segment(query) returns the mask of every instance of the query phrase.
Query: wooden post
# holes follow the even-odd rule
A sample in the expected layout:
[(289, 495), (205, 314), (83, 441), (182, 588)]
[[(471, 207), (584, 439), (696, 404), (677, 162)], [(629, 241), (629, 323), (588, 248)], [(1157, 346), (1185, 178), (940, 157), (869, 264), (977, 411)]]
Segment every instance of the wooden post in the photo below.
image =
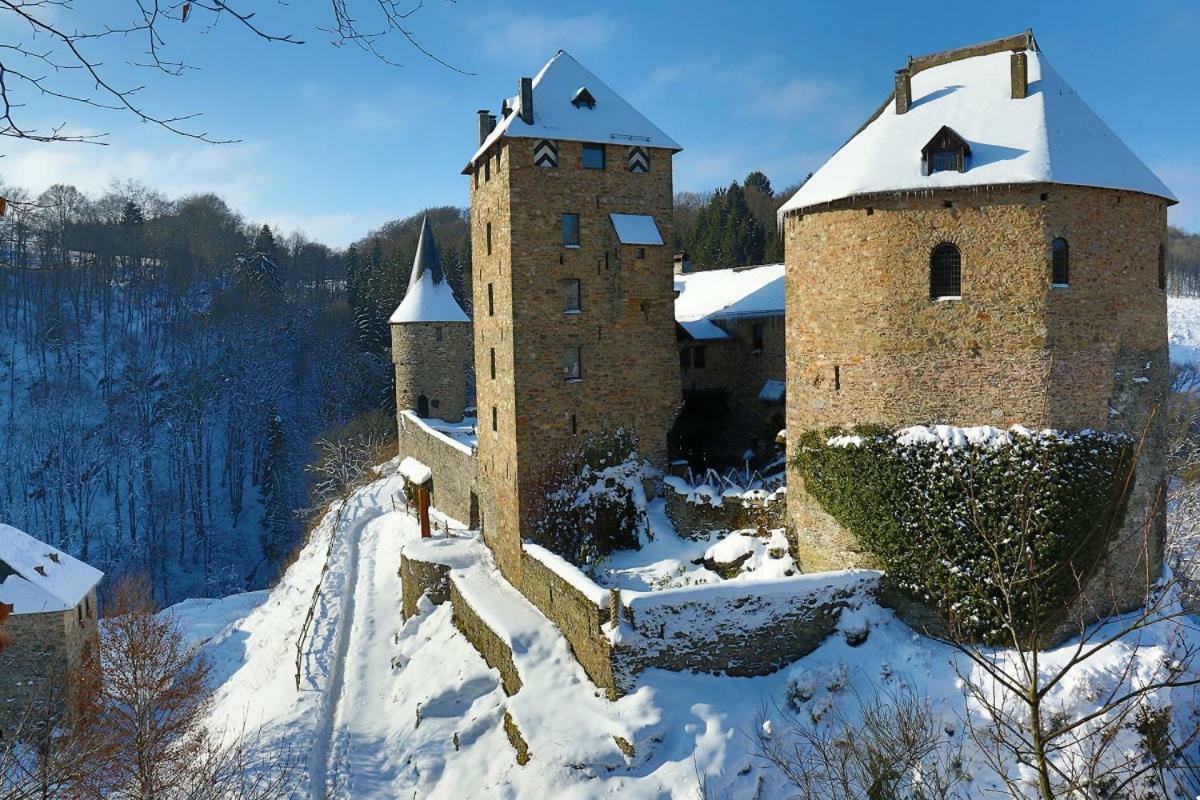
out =
[(429, 491), (426, 485), (422, 485), (418, 487), (418, 513), (420, 524), (421, 538), (430, 538), (431, 534), (429, 515)]

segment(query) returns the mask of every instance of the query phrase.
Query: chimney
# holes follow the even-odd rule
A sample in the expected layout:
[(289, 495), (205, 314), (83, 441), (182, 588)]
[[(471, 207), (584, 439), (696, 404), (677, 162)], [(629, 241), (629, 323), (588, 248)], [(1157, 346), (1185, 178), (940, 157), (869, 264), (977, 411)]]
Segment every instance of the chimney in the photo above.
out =
[(522, 120), (528, 125), (532, 125), (534, 118), (533, 114), (534, 110), (532, 82), (532, 78), (522, 77), (519, 81), (519, 113)]
[(897, 114), (905, 114), (909, 109), (912, 102), (911, 73), (908, 67), (896, 71), (895, 80), (895, 109)]
[(509, 98), (502, 99), (501, 110), (501, 117), (506, 120), (510, 115), (512, 113), (512, 109), (509, 103)]
[(478, 129), (478, 144), (482, 145), (490, 133), (492, 128), (491, 117), (487, 109), (481, 109), (477, 111)]
[(1028, 81), (1028, 59), (1025, 51), (1016, 51), (1011, 54), (1010, 65), (1011, 95), (1013, 99), (1022, 99), (1027, 97)]

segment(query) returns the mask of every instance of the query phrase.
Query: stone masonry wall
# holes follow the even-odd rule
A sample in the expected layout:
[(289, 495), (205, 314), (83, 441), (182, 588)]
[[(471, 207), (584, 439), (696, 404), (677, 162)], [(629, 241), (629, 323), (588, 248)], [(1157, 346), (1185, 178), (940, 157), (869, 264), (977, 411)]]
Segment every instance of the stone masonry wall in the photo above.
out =
[(472, 365), (472, 336), (470, 323), (456, 322), (400, 323), (391, 325), (392, 359), (395, 367), (397, 410), (418, 409), (418, 396), (424, 395), (429, 400), (429, 416), (448, 421), (460, 421), (463, 417), (466, 400), (467, 374)]
[(666, 513), (680, 536), (687, 538), (706, 539), (713, 530), (733, 530), (763, 527), (770, 529), (786, 527), (786, 494), (770, 495), (765, 499), (744, 498), (735, 496), (723, 497), (721, 505), (716, 506), (708, 502), (699, 502), (668, 486), (664, 489)]
[[(607, 170), (582, 170), (580, 142), (559, 141), (559, 167), (549, 170), (533, 165), (533, 139), (504, 139), (486, 153), (487, 172), (477, 165), (471, 177), (477, 403), (480, 422), (480, 470), (497, 509), (488, 540), (507, 579), (520, 588), (520, 540), (543, 492), (545, 471), (571, 448), (582, 433), (619, 427), (634, 428), (640, 437), (644, 455), (665, 466), (666, 436), (679, 407), (678, 356), (674, 340), (672, 259), (668, 246), (621, 246), (607, 216), (612, 212), (652, 214), (665, 242), (671, 241), (673, 207), (670, 152), (651, 149), (651, 172), (631, 174), (625, 166), (626, 145), (608, 145)], [(580, 215), (580, 247), (567, 247), (562, 244), (561, 214)], [(565, 348), (580, 348), (582, 380), (565, 381), (561, 359)], [(580, 280), (582, 312), (565, 313), (563, 280)], [(493, 379), (491, 367), (493, 349), (497, 368)], [(497, 430), (490, 430), (494, 407)]]
[(8, 618), (5, 628), (11, 638), (11, 645), (0, 654), (0, 732), (5, 732), (19, 725), (25, 714), (31, 713), (33, 719), (44, 719), (46, 713), (62, 712), (70, 698), (64, 693), (67, 677), (82, 666), (86, 646), (96, 638), (97, 597), (93, 589), (78, 608), (65, 612), (14, 614)]
[(478, 516), (482, 513), (478, 493), (480, 489), (477, 478), (478, 465), (477, 459), (431, 432), (402, 411), (398, 417), (398, 453), (401, 457), (410, 456), (424, 463), (432, 472), (430, 492), (432, 505), (443, 513), (467, 525), (479, 522)]
[[(1091, 597), (1110, 596), (1119, 607), (1138, 604), (1147, 573), (1159, 574), (1164, 516), (1155, 500), (1164, 480), (1160, 423), (1147, 421), (1167, 391), (1166, 296), (1158, 286), (1158, 255), (1166, 237), (1165, 201), (1136, 193), (1051, 184), (851, 200), (819, 213), (793, 214), (784, 222), (787, 263), (787, 427), (793, 444), (801, 431), (872, 422), (895, 428), (913, 424), (1008, 425), (1122, 431), (1138, 439), (1147, 432), (1120, 547), (1091, 588)], [(871, 564), (853, 537), (836, 525), (804, 491), (801, 479), (789, 475), (789, 515), (800, 565), (807, 570)], [(957, 245), (962, 255), (962, 300), (929, 299), (929, 253), (943, 240)], [(1061, 235), (1070, 244), (1070, 286), (1050, 287), (1050, 242)]]
[(601, 627), (609, 621), (609, 608), (600, 607), (562, 577), (528, 553), (524, 553), (523, 575), (525, 584), (521, 591), (540, 611), (558, 627), (571, 646), (575, 656), (590, 678), (600, 687), (611, 691), (615, 689), (615, 680), (613, 676), (612, 646)]

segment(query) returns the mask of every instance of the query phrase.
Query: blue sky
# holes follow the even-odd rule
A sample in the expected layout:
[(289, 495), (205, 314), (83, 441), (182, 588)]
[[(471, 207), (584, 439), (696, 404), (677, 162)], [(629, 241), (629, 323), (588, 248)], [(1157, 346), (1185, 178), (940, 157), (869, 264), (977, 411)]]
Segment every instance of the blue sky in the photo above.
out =
[[(139, 55), (135, 42), (101, 53), (126, 81), (149, 81), (141, 100), (160, 113), (204, 112), (196, 127), (241, 142), (215, 146), (187, 140), (115, 114), (57, 106), (29, 97), (26, 112), (37, 122), (69, 121), (79, 129), (109, 132), (109, 147), (0, 141), (0, 178), (39, 191), (52, 182), (68, 182), (95, 195), (114, 179), (135, 178), (170, 195), (215, 190), (248, 217), (342, 246), (388, 220), (408, 215), (430, 205), (467, 205), (467, 180), (458, 173), (475, 147), (475, 109), (497, 109), (502, 97), (515, 93), (518, 76), (533, 75), (556, 49), (565, 48), (685, 147), (675, 162), (676, 190), (707, 190), (761, 168), (778, 188), (793, 184), (821, 164), (889, 93), (894, 70), (909, 56), (1020, 32), (1031, 25), (1047, 58), (1087, 102), (1181, 198), (1170, 220), (1194, 232), (1200, 229), (1200, 5), (1193, 2), (963, 3), (940, 7), (936, 21), (906, 2), (762, 3), (701, 0), (690, 3), (495, 3), (431, 0), (410, 19), (414, 34), (430, 49), (473, 75), (458, 75), (395, 41), (388, 47), (402, 65), (391, 67), (353, 49), (332, 47), (318, 28), (329, 23), (327, 0), (296, 0), (288, 5), (246, 2), (263, 8), (255, 20), (270, 30), (293, 32), (305, 45), (267, 44), (224, 22), (209, 30), (198, 19), (166, 29), (172, 53), (201, 68), (178, 78), (138, 77), (119, 62)], [(108, 19), (133, 5), (129, 0), (84, 0), (85, 13)], [(0, 19), (0, 37), (24, 36), (19, 27)]]

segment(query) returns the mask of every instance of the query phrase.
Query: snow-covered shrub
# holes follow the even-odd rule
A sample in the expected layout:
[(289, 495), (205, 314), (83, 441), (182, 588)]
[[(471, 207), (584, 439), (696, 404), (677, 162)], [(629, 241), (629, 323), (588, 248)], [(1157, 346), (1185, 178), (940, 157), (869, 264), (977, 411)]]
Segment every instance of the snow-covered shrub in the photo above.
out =
[(638, 437), (631, 431), (618, 429), (589, 434), (577, 448), (548, 469), (538, 496), (542, 498), (534, 516), (533, 531), (537, 542), (580, 567), (593, 567), (615, 549), (636, 548), (640, 546), (640, 533), (647, 529), (646, 500), (643, 481), (650, 473), (650, 466), (640, 457)]
[(1014, 619), (1022, 632), (1041, 630), (1059, 616), (1097, 564), (1123, 516), (1132, 464), (1132, 443), (1125, 437), (1091, 431), (1073, 432), (915, 427), (894, 433), (878, 427), (860, 427), (851, 432), (806, 433), (800, 440), (795, 462), (809, 493), (878, 559), (898, 588), (934, 608), (958, 634), (987, 641), (1000, 638), (1002, 620)]

